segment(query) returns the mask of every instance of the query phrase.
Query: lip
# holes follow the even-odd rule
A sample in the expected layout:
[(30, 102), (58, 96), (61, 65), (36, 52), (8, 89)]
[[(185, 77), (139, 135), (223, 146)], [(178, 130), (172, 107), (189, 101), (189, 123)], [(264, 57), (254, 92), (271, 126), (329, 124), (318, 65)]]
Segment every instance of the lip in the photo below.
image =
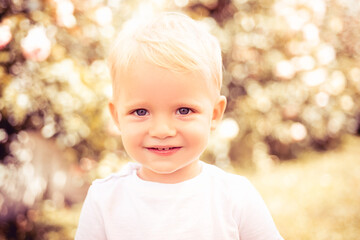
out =
[(145, 147), (146, 149), (152, 153), (162, 156), (169, 156), (176, 153), (178, 151), (183, 147), (166, 146), (153, 146), (151, 147)]

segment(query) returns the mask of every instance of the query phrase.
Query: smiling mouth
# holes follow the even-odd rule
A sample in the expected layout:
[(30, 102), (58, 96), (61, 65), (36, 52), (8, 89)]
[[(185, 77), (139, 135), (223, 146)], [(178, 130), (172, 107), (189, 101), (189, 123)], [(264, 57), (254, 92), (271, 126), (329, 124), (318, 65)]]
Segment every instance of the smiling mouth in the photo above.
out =
[(149, 147), (148, 149), (152, 150), (163, 151), (167, 151), (175, 149), (179, 149), (181, 147)]

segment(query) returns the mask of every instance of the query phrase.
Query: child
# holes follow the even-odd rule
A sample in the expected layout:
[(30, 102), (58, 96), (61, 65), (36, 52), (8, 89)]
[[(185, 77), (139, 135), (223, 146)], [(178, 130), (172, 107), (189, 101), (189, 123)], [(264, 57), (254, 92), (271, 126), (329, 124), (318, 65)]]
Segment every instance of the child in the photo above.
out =
[(220, 95), (222, 76), (222, 64), (220, 47), (216, 39), (190, 18), (178, 13), (166, 13), (146, 23), (124, 29), (118, 37), (110, 54), (109, 62), (113, 81), (113, 99), (109, 104), (110, 112), (121, 133), (123, 145), (129, 156), (137, 162), (128, 164), (122, 171), (102, 180), (96, 180), (90, 188), (83, 206), (75, 239), (80, 240), (120, 239), (131, 240), (172, 240), (176, 239), (199, 240), (236, 240), (271, 240), (282, 239), (261, 197), (251, 184), (243, 177), (227, 173), (214, 166), (202, 162), (198, 159), (206, 147), (210, 132), (221, 121), (226, 104), (226, 98)]

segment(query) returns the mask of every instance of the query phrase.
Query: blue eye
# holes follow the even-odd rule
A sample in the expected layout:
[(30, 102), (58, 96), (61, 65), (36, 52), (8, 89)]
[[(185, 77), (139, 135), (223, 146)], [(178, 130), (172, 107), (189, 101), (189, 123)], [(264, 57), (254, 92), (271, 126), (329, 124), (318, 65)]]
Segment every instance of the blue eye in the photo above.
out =
[(148, 111), (144, 109), (138, 109), (133, 112), (138, 116), (144, 116), (148, 114)]
[(182, 115), (186, 115), (190, 113), (191, 111), (191, 109), (184, 107), (180, 108), (177, 110), (178, 115), (179, 114)]

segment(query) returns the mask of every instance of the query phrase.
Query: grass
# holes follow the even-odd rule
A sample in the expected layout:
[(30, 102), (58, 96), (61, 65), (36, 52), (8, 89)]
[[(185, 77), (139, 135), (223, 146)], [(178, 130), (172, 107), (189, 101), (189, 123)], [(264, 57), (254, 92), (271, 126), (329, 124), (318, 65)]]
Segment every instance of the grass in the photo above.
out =
[[(284, 162), (275, 166), (266, 172), (246, 174), (262, 195), (272, 214), (279, 231), (286, 240), (353, 240), (360, 239), (360, 138), (352, 136), (346, 136), (343, 140), (344, 144), (337, 149), (320, 153), (316, 152), (307, 152), (295, 160)], [(44, 235), (44, 239), (73, 239), (75, 233), (81, 205), (68, 209), (57, 210), (50, 207), (44, 207), (37, 224), (50, 223), (55, 226), (62, 226), (61, 230), (48, 231)]]
[(250, 179), (261, 193), (271, 212), (278, 228), (285, 240), (338, 240), (342, 239), (351, 240), (360, 239), (360, 138), (352, 136), (346, 136), (343, 140), (343, 145), (335, 150), (325, 152), (321, 153), (317, 152), (309, 152), (302, 155), (296, 160), (282, 163), (266, 173), (259, 173), (249, 176)]

